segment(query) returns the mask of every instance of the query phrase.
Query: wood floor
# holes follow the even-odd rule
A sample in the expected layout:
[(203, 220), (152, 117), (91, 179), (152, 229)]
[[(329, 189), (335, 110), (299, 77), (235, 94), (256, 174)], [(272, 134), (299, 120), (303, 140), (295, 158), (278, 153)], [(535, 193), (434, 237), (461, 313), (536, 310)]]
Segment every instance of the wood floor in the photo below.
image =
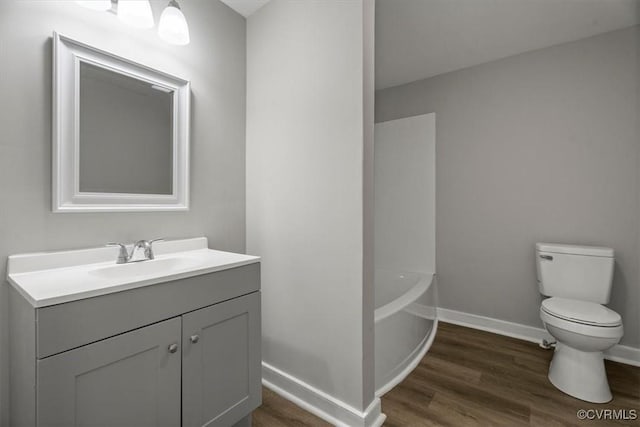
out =
[[(614, 398), (612, 402), (603, 405), (587, 403), (573, 398), (555, 389), (547, 380), (547, 368), (553, 352), (539, 348), (536, 344), (441, 322), (433, 345), (416, 369), (400, 384), (382, 397), (382, 408), (387, 417), (384, 427), (450, 426), (455, 427), (478, 426), (502, 426), (509, 427), (526, 426), (549, 427), (576, 426), (640, 426), (640, 368), (606, 361), (606, 368)], [(253, 414), (253, 425), (269, 427), (302, 426), (327, 426), (331, 425), (264, 388), (263, 405)], [(639, 418), (634, 420), (579, 420), (576, 415), (579, 409), (602, 409), (625, 410), (629, 416), (633, 409)]]

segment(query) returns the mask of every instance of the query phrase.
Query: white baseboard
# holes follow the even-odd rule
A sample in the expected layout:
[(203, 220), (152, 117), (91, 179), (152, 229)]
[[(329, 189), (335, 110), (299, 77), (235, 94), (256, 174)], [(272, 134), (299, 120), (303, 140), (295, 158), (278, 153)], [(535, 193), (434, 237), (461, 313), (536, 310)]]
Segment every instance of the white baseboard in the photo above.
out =
[(621, 345), (617, 345), (605, 352), (605, 358), (609, 360), (621, 363), (635, 366), (640, 367), (640, 349), (628, 346)]
[(482, 316), (443, 308), (437, 308), (438, 317), (439, 321), (446, 322), (507, 336), (527, 341), (538, 343), (543, 339), (548, 340), (552, 338), (545, 329), (539, 328)]
[(377, 396), (365, 411), (359, 411), (346, 403), (287, 373), (262, 361), (263, 385), (288, 400), (330, 423), (340, 427), (381, 427), (386, 417), (381, 411), (381, 401)]
[[(441, 321), (486, 331), (527, 341), (538, 343), (543, 339), (552, 339), (548, 332), (544, 329), (477, 315), (443, 308), (437, 308), (438, 318)], [(640, 349), (622, 345), (617, 345), (605, 352), (605, 358), (613, 361), (640, 367)]]

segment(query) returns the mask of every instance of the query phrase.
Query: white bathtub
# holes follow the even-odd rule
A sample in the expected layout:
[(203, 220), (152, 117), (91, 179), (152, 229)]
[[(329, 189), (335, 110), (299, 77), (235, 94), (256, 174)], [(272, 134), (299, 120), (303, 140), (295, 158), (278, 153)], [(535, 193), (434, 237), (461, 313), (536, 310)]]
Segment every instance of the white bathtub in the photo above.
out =
[(403, 380), (417, 365), (432, 344), (437, 329), (435, 275), (431, 274), (403, 272), (392, 272), (384, 270), (375, 270), (375, 379), (376, 395), (381, 396)]

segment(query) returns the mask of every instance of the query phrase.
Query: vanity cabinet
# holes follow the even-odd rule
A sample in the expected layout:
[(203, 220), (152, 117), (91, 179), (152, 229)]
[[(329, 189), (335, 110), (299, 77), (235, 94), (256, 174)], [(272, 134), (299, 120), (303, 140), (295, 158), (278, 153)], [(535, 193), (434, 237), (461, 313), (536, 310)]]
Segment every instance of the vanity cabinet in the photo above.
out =
[(78, 426), (137, 426), (229, 427), (238, 422), (248, 426), (250, 413), (261, 403), (261, 380), (259, 263), (226, 270), (35, 309), (13, 288), (11, 294), (11, 426), (65, 427)]

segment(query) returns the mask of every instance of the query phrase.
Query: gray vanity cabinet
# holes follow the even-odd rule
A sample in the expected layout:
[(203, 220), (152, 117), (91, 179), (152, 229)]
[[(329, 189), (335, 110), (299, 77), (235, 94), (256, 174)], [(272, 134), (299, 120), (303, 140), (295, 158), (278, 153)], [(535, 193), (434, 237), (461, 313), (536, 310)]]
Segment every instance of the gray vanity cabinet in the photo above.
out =
[(258, 406), (261, 398), (261, 361), (259, 348), (260, 344), (260, 297), (258, 293), (249, 295), (183, 315), (183, 378), (182, 382), (183, 398), (183, 427), (228, 427)]
[(179, 350), (181, 323), (178, 317), (37, 361), (38, 378), (37, 401), (38, 424), (46, 427), (91, 426), (159, 426), (174, 427), (180, 425), (180, 409), (181, 355)]
[(168, 427), (225, 427), (250, 425), (250, 414), (261, 402), (260, 266), (256, 263), (212, 273), (39, 308), (32, 307), (15, 289), (11, 290), (10, 310), (11, 324), (11, 400), (10, 425), (14, 427), (71, 427), (75, 426)]

